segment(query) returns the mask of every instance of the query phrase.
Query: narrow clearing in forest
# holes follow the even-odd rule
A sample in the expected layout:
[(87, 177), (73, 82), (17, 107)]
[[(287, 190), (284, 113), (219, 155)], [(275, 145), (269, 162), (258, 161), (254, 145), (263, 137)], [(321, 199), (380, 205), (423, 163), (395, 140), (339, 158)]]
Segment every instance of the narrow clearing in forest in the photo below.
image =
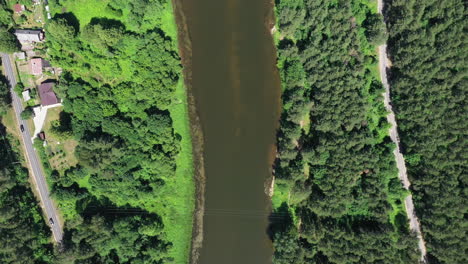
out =
[[(410, 182), (407, 175), (407, 171), (404, 158), (400, 149), (400, 143), (395, 116), (391, 103), (390, 92), (390, 88), (387, 77), (387, 69), (389, 65), (387, 54), (387, 45), (383, 44), (378, 47), (379, 53), (379, 70), (382, 83), (385, 89), (384, 95), (384, 104), (386, 109), (389, 113), (387, 119), (391, 126), (389, 131), (391, 140), (395, 143), (396, 147), (394, 151), (394, 154), (398, 170), (399, 177), (403, 184), (405, 189), (409, 192)], [(425, 263), (426, 255), (426, 249), (419, 222), (414, 209), (413, 199), (410, 193), (405, 199), (405, 206), (411, 231), (415, 232), (417, 236), (419, 249), (421, 253), (421, 261)], [(383, 5), (382, 0), (378, 0), (378, 12), (382, 14)]]

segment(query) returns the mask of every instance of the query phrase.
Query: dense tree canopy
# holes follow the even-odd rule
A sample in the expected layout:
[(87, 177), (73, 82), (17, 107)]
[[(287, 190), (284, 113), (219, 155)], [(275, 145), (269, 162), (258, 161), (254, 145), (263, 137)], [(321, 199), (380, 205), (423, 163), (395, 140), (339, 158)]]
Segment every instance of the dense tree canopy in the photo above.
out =
[(4, 28), (0, 27), (0, 52), (6, 53), (10, 53), (14, 52), (18, 50), (18, 46), (17, 41), (15, 36)]
[(19, 49), (17, 39), (16, 41), (16, 36), (11, 33), (11, 27), (13, 24), (12, 11), (8, 9), (6, 3), (1, 2), (0, 5), (0, 52), (9, 53), (15, 52)]
[(293, 222), (282, 227), (273, 226), (273, 240), (275, 248), (274, 263), (416, 263), (418, 255), (414, 237), (409, 233), (404, 210), (402, 206), (403, 188), (397, 177), (391, 141), (388, 136), (388, 126), (382, 95), (383, 89), (375, 71), (377, 59), (374, 45), (385, 41), (385, 28), (381, 18), (371, 9), (373, 5), (368, 1), (298, 1), (279, 1), (277, 6), (280, 37), (278, 44), (280, 70), (283, 89), (283, 110), (278, 138), (279, 157), (276, 162), (276, 196), (285, 193), (282, 204), (288, 206)]
[(412, 184), (412, 191), (417, 213), (422, 225), (422, 230), (426, 243), (430, 263), (468, 263), (467, 218), (467, 162), (466, 158), (468, 125), (466, 121), (467, 79), (467, 62), (468, 48), (466, 38), (467, 19), (466, 1), (457, 0), (445, 0), (411, 1), (392, 0), (388, 2), (386, 17), (389, 30), (389, 53), (392, 64), (390, 81), (403, 150), (408, 164), (408, 175)]

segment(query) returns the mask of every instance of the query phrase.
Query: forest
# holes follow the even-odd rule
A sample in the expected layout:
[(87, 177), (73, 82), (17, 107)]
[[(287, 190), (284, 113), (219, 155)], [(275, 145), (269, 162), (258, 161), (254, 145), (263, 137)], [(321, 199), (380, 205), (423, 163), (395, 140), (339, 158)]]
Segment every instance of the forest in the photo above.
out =
[(419, 254), (415, 237), (409, 230), (403, 200), (406, 194), (398, 178), (396, 166), (392, 152), (395, 147), (388, 136), (388, 125), (382, 96), (383, 88), (378, 75), (376, 46), (385, 42), (387, 36), (382, 16), (377, 14), (376, 1), (358, 0), (333, 0), (325, 1), (281, 0), (276, 2), (277, 31), (275, 36), (278, 52), (278, 67), (281, 75), (283, 108), (278, 135), (278, 157), (275, 163), (275, 187), (273, 199), (274, 215), (282, 216), (282, 220), (272, 220), (271, 234), (275, 251), (273, 260), (274, 264), (327, 263), (417, 263)]
[[(22, 155), (19, 151), (21, 143), (9, 133), (8, 134), (2, 123), (0, 123), (0, 240), (2, 243), (0, 250), (0, 262), (5, 264), (22, 263), (49, 263), (53, 258), (53, 247), (50, 239), (51, 233), (42, 214), (38, 202), (31, 191), (31, 187), (28, 178), (28, 170), (23, 166), (24, 160)], [(0, 121), (5, 116), (7, 108), (11, 102), (6, 79), (0, 75)]]
[(411, 1), (393, 0), (387, 1), (386, 16), (389, 35), (388, 43), (390, 59), (392, 63), (390, 74), (390, 84), (399, 127), (402, 147), (407, 164), (416, 211), (422, 225), (422, 230), (426, 243), (429, 263), (468, 263), (468, 246), (466, 222), (467, 204), (467, 141), (468, 125), (466, 121), (467, 79), (468, 74), (467, 67), (468, 46), (466, 37), (467, 19), (466, 2), (460, 0), (424, 1)]
[(45, 29), (49, 60), (55, 65), (63, 68), (63, 74), (54, 92), (63, 99), (64, 111), (54, 125), (54, 134), (64, 140), (71, 137), (78, 142), (75, 152), (78, 164), (65, 170), (56, 170), (47, 163), (47, 150), (39, 143), (34, 144), (42, 159), (52, 194), (65, 221), (65, 233), (60, 254), (56, 254), (55, 263), (185, 263), (188, 259), (191, 231), (191, 212), (193, 208), (193, 187), (191, 169), (191, 150), (184, 90), (182, 83), (180, 59), (177, 53), (177, 41), (170, 0), (145, 1), (110, 0), (106, 1), (49, 1), (53, 18), (47, 23)]

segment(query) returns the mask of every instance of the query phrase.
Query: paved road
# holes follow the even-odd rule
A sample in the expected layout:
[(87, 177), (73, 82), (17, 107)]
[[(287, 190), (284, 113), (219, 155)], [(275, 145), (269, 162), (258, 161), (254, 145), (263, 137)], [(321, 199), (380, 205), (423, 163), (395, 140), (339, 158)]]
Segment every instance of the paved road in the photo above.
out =
[(13, 90), (17, 82), (12, 67), (10, 57), (6, 54), (1, 54), (1, 56), (7, 79), (10, 81), (10, 86), (12, 98), (12, 102), (17, 120), (19, 124), (24, 126), (24, 132), (21, 133), (22, 139), (24, 143), (28, 163), (38, 190), (40, 196), (41, 204), (47, 219), (53, 218), (52, 219), (54, 223), (51, 228), (55, 241), (59, 243), (62, 239), (63, 235), (62, 228), (58, 219), (57, 211), (52, 202), (44, 174), (40, 165), (40, 161), (32, 143), (31, 137), (27, 123), (20, 118), (20, 113), (22, 112), (23, 108), (21, 100)]
[[(395, 143), (396, 147), (394, 151), (394, 154), (398, 170), (399, 177), (403, 184), (405, 189), (409, 191), (410, 183), (407, 175), (407, 171), (404, 158), (400, 149), (400, 139), (398, 133), (396, 118), (391, 104), (390, 91), (387, 75), (387, 70), (389, 67), (387, 52), (387, 45), (385, 44), (378, 47), (379, 53), (379, 70), (382, 83), (385, 89), (384, 95), (384, 104), (388, 112), (387, 119), (391, 126), (389, 132), (391, 140)], [(426, 257), (426, 251), (425, 242), (423, 238), (418, 218), (415, 211), (412, 196), (410, 193), (405, 199), (405, 206), (409, 223), (410, 229), (417, 234), (419, 249), (421, 253), (421, 262), (425, 263)], [(378, 0), (378, 12), (382, 15), (383, 5), (383, 0)]]

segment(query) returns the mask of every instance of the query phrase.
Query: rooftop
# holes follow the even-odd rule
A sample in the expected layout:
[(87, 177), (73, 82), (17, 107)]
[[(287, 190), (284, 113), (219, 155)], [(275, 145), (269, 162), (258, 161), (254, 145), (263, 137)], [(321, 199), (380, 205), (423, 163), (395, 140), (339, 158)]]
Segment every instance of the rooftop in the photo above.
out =
[(19, 13), (20, 13), (25, 10), (25, 9), (24, 5), (20, 4), (15, 4), (13, 8), (14, 10), (14, 12)]
[(25, 29), (27, 30), (20, 29), (16, 29), (14, 34), (16, 35), (18, 40), (21, 42), (39, 42), (43, 40), (44, 38), (43, 32), (40, 30), (33, 30)]
[(38, 86), (39, 95), (41, 99), (41, 105), (44, 106), (56, 104), (59, 102), (53, 90), (53, 86), (56, 84), (52, 82), (45, 82)]
[(34, 58), (30, 60), (31, 72), (34, 75), (41, 75), (42, 73), (42, 58)]

